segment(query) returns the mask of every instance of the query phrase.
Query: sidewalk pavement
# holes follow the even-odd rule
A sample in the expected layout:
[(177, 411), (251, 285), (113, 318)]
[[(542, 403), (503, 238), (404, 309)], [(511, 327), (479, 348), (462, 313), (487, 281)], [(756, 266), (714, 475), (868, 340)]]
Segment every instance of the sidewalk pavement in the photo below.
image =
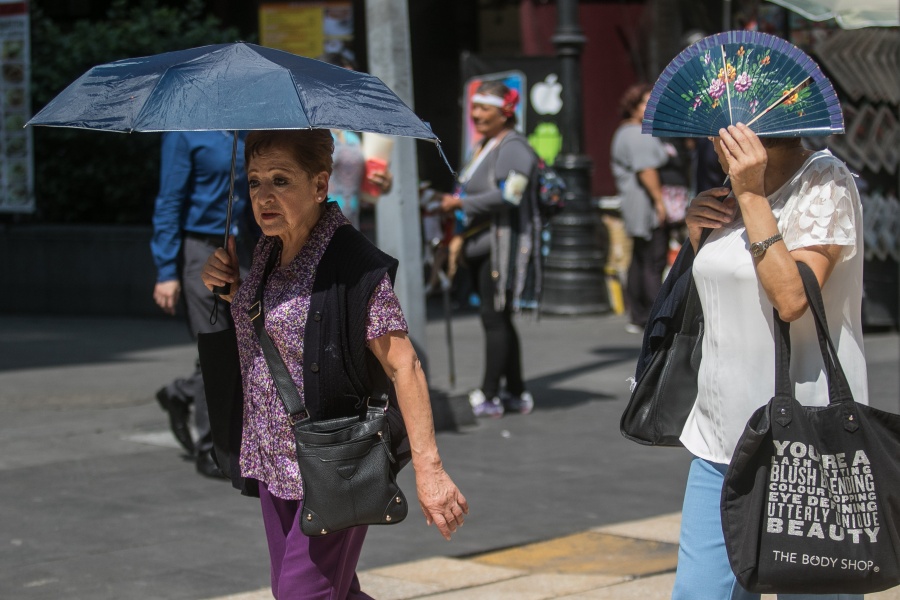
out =
[[(689, 455), (676, 449), (647, 448), (624, 440), (617, 429), (641, 337), (624, 332), (625, 318), (610, 315), (519, 320), (527, 381), (538, 402), (533, 415), (475, 421), (467, 407), (465, 392), (478, 386), (483, 360), (482, 336), (477, 314), (457, 314), (453, 321), (455, 381), (451, 382), (445, 324), (439, 307), (432, 309), (422, 345), (440, 429), (438, 443), (445, 466), (473, 507), (465, 525), (448, 544), (416, 514), (396, 526), (371, 528), (359, 565), (364, 590), (380, 600), (425, 598), (454, 599), (669, 598), (675, 564), (680, 506)], [(0, 597), (21, 600), (253, 600), (270, 598), (266, 547), (256, 503), (238, 495), (223, 482), (201, 478), (182, 456), (152, 395), (159, 386), (190, 371), (196, 351), (180, 323), (170, 319), (103, 319), (0, 315)], [(866, 349), (873, 404), (898, 413), (898, 334), (890, 332), (866, 335)], [(412, 468), (400, 473), (401, 487), (414, 494)], [(896, 590), (869, 599), (900, 600)]]
[[(680, 521), (680, 512), (652, 518), (594, 528), (580, 533), (463, 559), (438, 557), (363, 571), (359, 574), (362, 590), (378, 600), (546, 600), (554, 599), (577, 600), (664, 600), (670, 597), (675, 575)], [(266, 588), (258, 591), (218, 598), (213, 600), (269, 600), (272, 593)], [(865, 597), (870, 600), (900, 600), (900, 587)], [(775, 600), (776, 596), (763, 594), (762, 600)]]

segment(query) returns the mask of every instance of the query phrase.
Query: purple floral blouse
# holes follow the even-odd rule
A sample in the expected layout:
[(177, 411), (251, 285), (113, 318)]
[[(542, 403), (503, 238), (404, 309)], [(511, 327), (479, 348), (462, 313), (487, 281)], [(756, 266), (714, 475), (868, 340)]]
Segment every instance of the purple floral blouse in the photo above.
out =
[[(263, 237), (257, 246), (250, 272), (236, 293), (231, 307), (238, 340), (244, 392), (244, 421), (240, 458), (242, 476), (265, 482), (270, 492), (281, 499), (298, 500), (303, 499), (303, 488), (296, 457), (295, 444), (284, 406), (278, 395), (256, 335), (246, 311), (252, 305), (274, 239)], [(322, 217), (313, 229), (307, 242), (288, 266), (275, 268), (270, 275), (264, 291), (265, 319), (266, 331), (281, 354), (302, 398), (304, 394), (303, 367), (303, 343), (312, 286), (318, 264), (335, 231), (349, 222), (335, 203), (329, 203)], [(394, 331), (408, 331), (408, 327), (389, 278), (386, 274), (373, 293), (368, 306), (367, 341)]]

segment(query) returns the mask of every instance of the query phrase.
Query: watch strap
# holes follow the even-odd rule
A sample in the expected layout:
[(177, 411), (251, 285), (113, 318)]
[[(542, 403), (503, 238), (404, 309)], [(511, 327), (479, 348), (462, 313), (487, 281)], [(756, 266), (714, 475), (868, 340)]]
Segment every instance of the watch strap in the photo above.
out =
[(750, 251), (754, 257), (761, 257), (770, 246), (783, 238), (781, 233), (776, 233), (776, 234), (760, 242), (755, 242), (750, 244)]

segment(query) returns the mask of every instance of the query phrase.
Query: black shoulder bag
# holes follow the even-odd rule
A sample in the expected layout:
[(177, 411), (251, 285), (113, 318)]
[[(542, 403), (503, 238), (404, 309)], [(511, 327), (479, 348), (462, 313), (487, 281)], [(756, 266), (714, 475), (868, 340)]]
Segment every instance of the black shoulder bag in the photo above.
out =
[(859, 594), (883, 591), (900, 583), (900, 416), (855, 403), (828, 329), (821, 294), (815, 275), (805, 263), (798, 264), (815, 324), (828, 384), (828, 406), (803, 406), (794, 398), (790, 374), (790, 326), (775, 315), (775, 396), (751, 415), (725, 476), (721, 498), (722, 523), (728, 557), (736, 578), (746, 590), (759, 593)]
[[(639, 361), (635, 384), (628, 404), (620, 420), (620, 430), (624, 437), (643, 445), (680, 446), (680, 436), (697, 396), (697, 376), (702, 354), (703, 314), (690, 266), (677, 271), (673, 266), (662, 289), (669, 291), (669, 298), (662, 292), (654, 303), (643, 346), (648, 346), (654, 318), (666, 304), (677, 303), (674, 315), (662, 341), (652, 352), (650, 360), (645, 366)], [(678, 299), (670, 296), (683, 289), (676, 280), (683, 277), (688, 279), (687, 289)], [(687, 240), (677, 260), (684, 261), (688, 259), (687, 253), (694, 254)], [(712, 230), (706, 229), (701, 236), (700, 245), (704, 243)], [(642, 356), (650, 351), (645, 349)]]
[(391, 435), (388, 417), (388, 395), (382, 392), (365, 399), (365, 410), (363, 414), (313, 422), (282, 358), (265, 330), (264, 321), (263, 290), (269, 274), (274, 267), (278, 253), (273, 249), (249, 314), (278, 393), (284, 405), (295, 437), (297, 457), (304, 488), (303, 508), (300, 518), (301, 531), (308, 536), (319, 536), (359, 525), (392, 524), (402, 521), (408, 515), (408, 503), (397, 483), (392, 464), (396, 461), (391, 451)]

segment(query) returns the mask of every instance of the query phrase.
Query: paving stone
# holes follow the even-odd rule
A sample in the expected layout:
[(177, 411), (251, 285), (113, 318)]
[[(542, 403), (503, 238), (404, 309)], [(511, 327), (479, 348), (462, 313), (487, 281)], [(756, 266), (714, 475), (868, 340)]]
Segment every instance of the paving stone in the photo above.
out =
[(593, 531), (647, 540), (652, 540), (677, 545), (679, 540), (681, 520), (681, 513), (677, 512), (655, 517), (594, 528)]
[(483, 564), (546, 572), (632, 576), (653, 574), (673, 570), (677, 561), (677, 545), (649, 540), (643, 540), (591, 531), (482, 555), (472, 559)]
[(482, 585), (489, 583), (501, 581), (524, 575), (526, 571), (518, 569), (487, 565), (465, 560), (439, 557), (371, 570), (365, 573), (387, 578), (404, 580), (422, 584), (439, 586), (439, 590), (451, 590)]
[(589, 591), (558, 597), (567, 600), (668, 600), (671, 596), (671, 592), (675, 576), (673, 572), (664, 574), (638, 579), (613, 586), (593, 589)]
[(437, 584), (432, 584), (410, 581), (404, 577), (402, 578), (386, 577), (370, 572), (360, 572), (359, 577), (362, 591), (378, 600), (410, 600), (430, 596), (448, 589)]
[(428, 600), (546, 600), (563, 597), (578, 592), (613, 585), (622, 581), (622, 577), (602, 575), (579, 575), (552, 573), (537, 573), (483, 586), (430, 596)]

